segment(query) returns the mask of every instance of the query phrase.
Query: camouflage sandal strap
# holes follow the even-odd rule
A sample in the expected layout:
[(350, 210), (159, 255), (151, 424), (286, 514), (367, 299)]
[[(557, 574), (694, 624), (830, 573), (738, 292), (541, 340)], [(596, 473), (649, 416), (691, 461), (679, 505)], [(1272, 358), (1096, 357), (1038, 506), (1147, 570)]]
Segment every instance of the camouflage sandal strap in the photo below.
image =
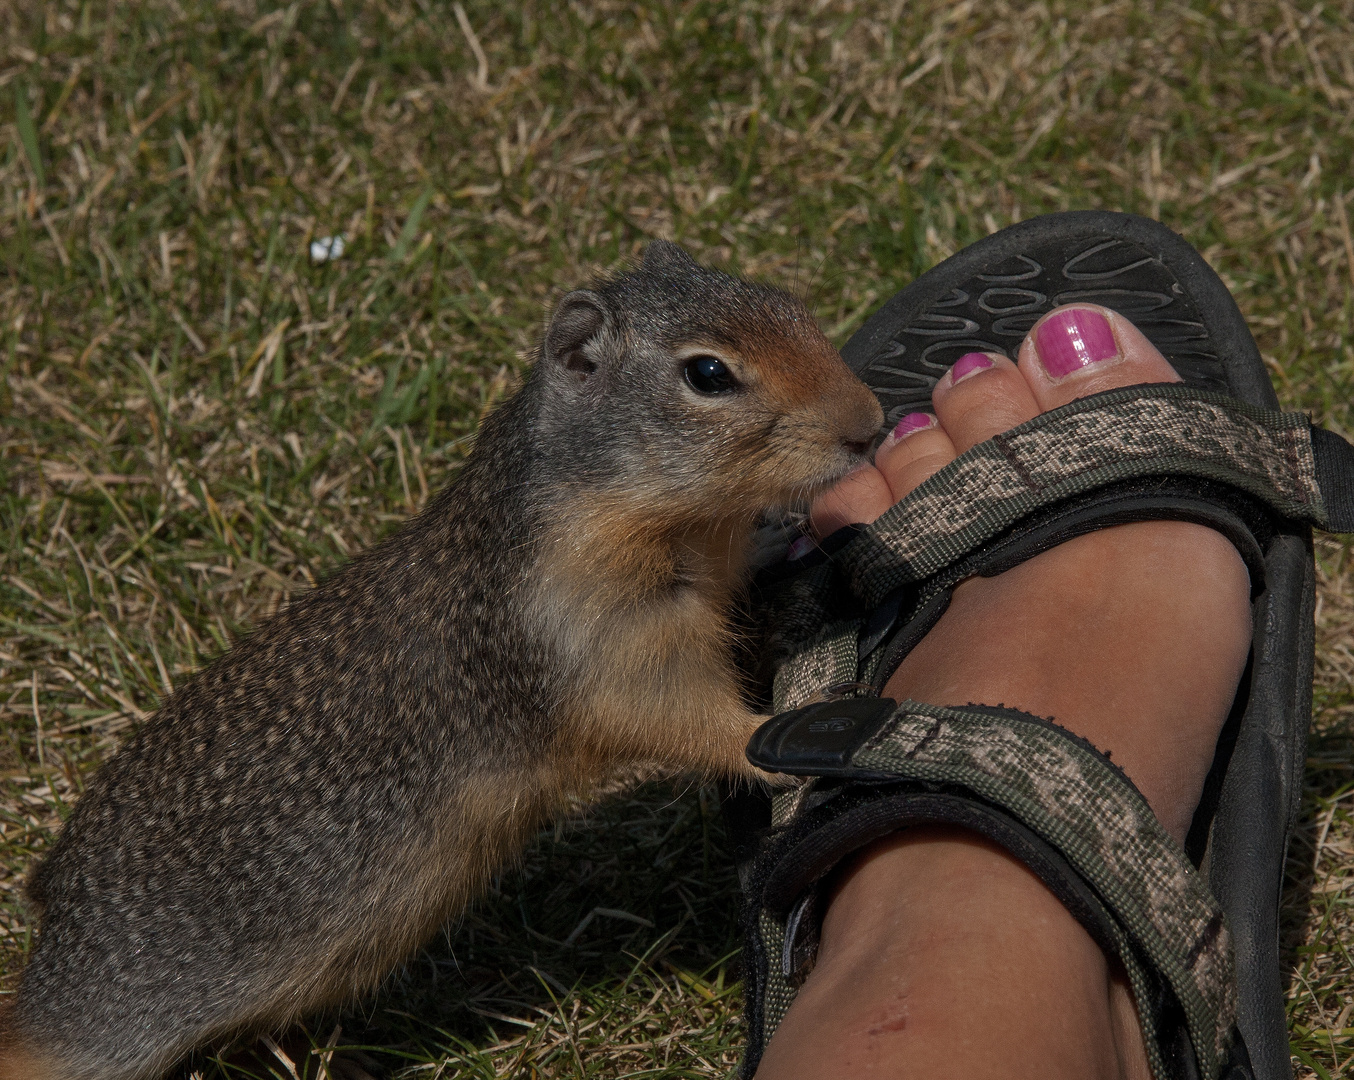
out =
[(1041, 877), (1107, 952), (1120, 958), (1131, 980), (1155, 1080), (1232, 1080), (1250, 1075), (1244, 1047), (1235, 1033), (1235, 989), (1230, 939), (1221, 911), (1203, 879), (1127, 777), (1092, 745), (1049, 721), (1013, 710), (975, 706), (957, 709), (871, 697), (818, 704), (776, 716), (760, 729), (747, 750), (750, 761), (768, 771), (824, 778), (778, 798), (775, 832), (753, 871), (753, 919), (748, 929), (760, 992), (753, 1017), (753, 1055), (758, 1055), (783, 1017), (816, 953), (817, 886), (843, 857), (878, 837), (919, 821), (947, 821), (976, 830), (1005, 847)]
[(1247, 564), (1256, 594), (1263, 588), (1263, 534), (1284, 518), (1339, 532), (1354, 532), (1354, 447), (1332, 432), (1313, 427), (1305, 415), (1262, 408), (1179, 383), (1121, 388), (1078, 400), (979, 444), (939, 471), (869, 526), (855, 527), (825, 541), (825, 551), (780, 575), (764, 592), (774, 709), (779, 712), (809, 703), (832, 684), (863, 681), (880, 687), (908, 650), (944, 611), (951, 588), (967, 575), (996, 573), (1076, 534), (1123, 521), (1175, 518), (1203, 523), (1228, 535)]
[(832, 559), (857, 597), (873, 608), (901, 587), (930, 578), (1041, 509), (1106, 486), (1147, 477), (1190, 477), (1222, 484), (1252, 496), (1280, 516), (1339, 531), (1354, 528), (1354, 452), (1340, 437), (1313, 427), (1305, 415), (1255, 407), (1219, 394), (1174, 383), (1121, 388), (1085, 398), (1041, 415), (970, 449), (921, 485), (862, 532)]

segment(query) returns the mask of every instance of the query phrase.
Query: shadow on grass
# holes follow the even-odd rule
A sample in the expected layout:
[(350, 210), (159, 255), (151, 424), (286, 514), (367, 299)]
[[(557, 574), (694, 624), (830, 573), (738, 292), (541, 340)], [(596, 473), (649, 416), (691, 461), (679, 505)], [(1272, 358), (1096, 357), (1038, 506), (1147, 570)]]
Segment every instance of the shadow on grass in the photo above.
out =
[[(337, 1044), (343, 1048), (326, 1060), (332, 1080), (361, 1080), (399, 1074), (457, 1077), (618, 1075), (587, 1055), (592, 1047), (630, 1028), (626, 1018), (589, 1036), (587, 1017), (601, 1012), (631, 1019), (646, 1014), (664, 983), (674, 998), (702, 996), (718, 1010), (736, 1051), (741, 997), (738, 991), (739, 890), (716, 794), (712, 789), (655, 782), (539, 837), (516, 868), (504, 873), (491, 891), (395, 974), (381, 992), (342, 1015), (316, 1018), (280, 1040), (281, 1057), (263, 1043), (218, 1060), (192, 1062), (175, 1074), (185, 1080), (312, 1080), (322, 1075), (316, 1050)], [(1310, 737), (1302, 819), (1289, 850), (1280, 942), (1284, 985), (1298, 987), (1289, 1012), (1305, 1011), (1302, 994), (1320, 997), (1332, 914), (1322, 901), (1327, 871), (1316, 865), (1315, 852), (1329, 830), (1330, 810), (1354, 779), (1354, 723), (1329, 724)], [(1299, 1061), (1326, 1056), (1299, 1028), (1292, 1042)], [(670, 1033), (688, 1021), (668, 1004), (659, 1007), (658, 1026)], [(652, 1075), (718, 1075), (717, 1071), (688, 1072), (678, 1062)], [(554, 1028), (554, 1053), (541, 1053)]]
[[(316, 1018), (279, 1041), (296, 1074), (265, 1044), (180, 1068), (176, 1076), (216, 1079), (319, 1077), (317, 1049), (329, 1045), (340, 1024), (343, 1049), (329, 1064), (335, 1080), (387, 1075), (409, 1066), (449, 1061), (446, 1076), (482, 1075), (465, 1067), (470, 1058), (491, 1077), (503, 1066), (490, 1064), (494, 1050), (526, 1032), (556, 1025), (573, 1045), (589, 1041), (575, 1030), (580, 1001), (607, 1000), (608, 1008), (638, 1016), (664, 983), (679, 995), (696, 989), (706, 1002), (726, 1003), (723, 1013), (740, 1012), (737, 978), (739, 892), (714, 789), (653, 783), (538, 838), (515, 869), (505, 872), (489, 893), (404, 966), (374, 998), (340, 1016)], [(571, 1075), (591, 1074), (579, 1060)], [(535, 1075), (524, 1059), (519, 1075)]]

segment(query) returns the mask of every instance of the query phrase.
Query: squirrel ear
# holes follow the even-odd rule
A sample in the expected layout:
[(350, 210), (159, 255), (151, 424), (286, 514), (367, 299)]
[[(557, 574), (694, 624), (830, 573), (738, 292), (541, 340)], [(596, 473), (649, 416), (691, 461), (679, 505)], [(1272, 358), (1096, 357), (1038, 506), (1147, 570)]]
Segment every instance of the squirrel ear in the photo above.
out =
[(600, 297), (590, 290), (579, 290), (567, 294), (559, 303), (546, 330), (542, 350), (542, 362), (567, 369), (580, 381), (586, 380), (596, 369), (597, 363), (584, 354), (584, 346), (601, 331), (607, 322), (607, 315)]
[(643, 268), (651, 270), (666, 266), (675, 267), (688, 267), (698, 265), (695, 260), (686, 250), (676, 243), (662, 240), (654, 240), (645, 247), (642, 263)]

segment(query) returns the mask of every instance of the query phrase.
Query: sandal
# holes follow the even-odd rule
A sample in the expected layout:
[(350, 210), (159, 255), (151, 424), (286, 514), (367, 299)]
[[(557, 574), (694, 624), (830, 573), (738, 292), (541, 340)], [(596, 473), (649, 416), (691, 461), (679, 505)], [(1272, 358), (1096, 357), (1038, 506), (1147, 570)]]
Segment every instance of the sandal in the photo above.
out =
[[(770, 802), (745, 794), (725, 800), (747, 904), (745, 967), (750, 1037), (741, 1075), (749, 1078), (815, 958), (823, 883), (840, 860), (881, 836), (916, 822), (949, 822), (975, 829), (1026, 862), (1130, 977), (1155, 1080), (1275, 1080), (1292, 1077), (1278, 955), (1278, 906), (1286, 843), (1297, 813), (1311, 700), (1314, 585), (1311, 527), (1354, 532), (1354, 447), (1297, 414), (1280, 412), (1267, 372), (1235, 302), (1206, 262), (1174, 232), (1143, 217), (1079, 211), (1040, 218), (997, 232), (936, 267), (885, 304), (843, 348), (844, 358), (881, 399), (888, 422), (928, 404), (934, 382), (965, 352), (1013, 352), (1043, 313), (1072, 301), (1100, 304), (1126, 315), (1169, 360), (1185, 382), (1114, 389), (1049, 411), (962, 454), (868, 526), (849, 526), (823, 541), (816, 553), (762, 575), (755, 596), (767, 635), (774, 716), (749, 743), (748, 758), (763, 770), (810, 778)], [(1208, 525), (1230, 538), (1250, 570), (1255, 628), (1251, 655), (1183, 850), (1164, 830), (1127, 777), (1094, 747), (1047, 720), (1000, 707), (943, 708), (877, 696), (901, 661), (941, 617), (957, 584), (974, 575), (993, 576), (1075, 536), (1118, 523), (1175, 518)]]

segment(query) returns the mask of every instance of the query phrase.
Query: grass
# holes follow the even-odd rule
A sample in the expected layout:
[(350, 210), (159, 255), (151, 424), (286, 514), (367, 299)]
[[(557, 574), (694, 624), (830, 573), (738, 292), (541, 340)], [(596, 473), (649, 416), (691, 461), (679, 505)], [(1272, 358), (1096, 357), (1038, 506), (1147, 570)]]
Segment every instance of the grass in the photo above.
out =
[[(18, 883), (79, 795), (83, 779), (179, 680), (317, 577), (389, 530), (456, 473), (480, 415), (514, 386), (550, 299), (661, 236), (680, 240), (703, 259), (798, 287), (839, 342), (883, 299), (932, 263), (1003, 224), (1060, 208), (1107, 207), (1160, 216), (1207, 254), (1239, 299), (1287, 405), (1354, 433), (1354, 249), (1349, 222), (1354, 194), (1354, 4), (1242, 0), (1225, 3), (868, 3), (858, 0), (638, 3), (301, 0), (284, 7), (250, 0), (56, 0), (0, 10), (0, 826), (0, 975), (12, 982), (30, 939)], [(733, 880), (708, 792), (648, 787), (537, 846), (451, 938), (420, 957), (379, 997), (342, 1020), (341, 1040), (370, 1046), (333, 1058), (333, 1074), (396, 1067), (411, 1076), (609, 1077), (727, 1075), (740, 1046)], [(1283, 927), (1293, 1049), (1300, 1077), (1354, 1077), (1354, 692), (1354, 588), (1347, 545), (1322, 539), (1316, 715), (1301, 832), (1293, 845)], [(202, 1076), (290, 1075), (278, 1055), (253, 1066), (202, 1064)], [(312, 262), (311, 241), (344, 236), (342, 258)]]

